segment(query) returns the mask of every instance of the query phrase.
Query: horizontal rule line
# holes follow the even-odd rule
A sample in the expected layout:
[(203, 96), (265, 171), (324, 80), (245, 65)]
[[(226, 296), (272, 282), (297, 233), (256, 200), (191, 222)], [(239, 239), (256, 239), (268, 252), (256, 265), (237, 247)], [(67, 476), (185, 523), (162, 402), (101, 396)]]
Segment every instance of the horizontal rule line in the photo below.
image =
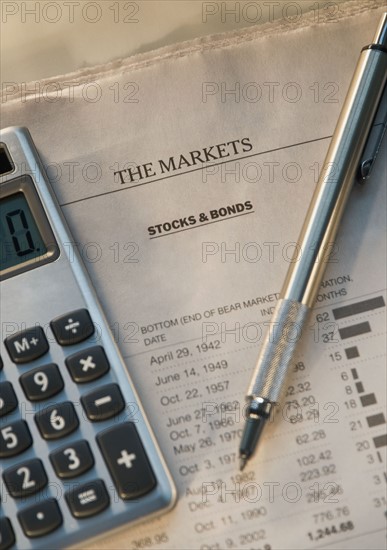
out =
[(180, 176), (194, 172), (203, 170), (209, 167), (224, 165), (225, 164), (259, 156), (266, 154), (291, 148), (313, 143), (325, 140), (330, 138), (333, 136), (326, 136), (324, 137), (318, 138), (297, 143), (252, 154), (240, 157), (235, 157), (231, 159), (217, 163), (205, 164), (203, 166), (175, 174), (171, 174), (160, 178), (151, 180), (121, 188), (82, 198), (67, 202), (60, 205), (62, 207), (67, 206), (81, 202), (115, 193), (129, 190), (135, 188)]
[(190, 230), (199, 228), (203, 226), (233, 219), (238, 217), (243, 216), (250, 214), (255, 213), (255, 211), (250, 211), (248, 212), (243, 213), (236, 215), (222, 218), (218, 220), (210, 221), (212, 222), (201, 223), (197, 225), (183, 229), (178, 230), (173, 232), (167, 233), (161, 235), (150, 237), (150, 240), (157, 239), (162, 237), (169, 236), (182, 232)]

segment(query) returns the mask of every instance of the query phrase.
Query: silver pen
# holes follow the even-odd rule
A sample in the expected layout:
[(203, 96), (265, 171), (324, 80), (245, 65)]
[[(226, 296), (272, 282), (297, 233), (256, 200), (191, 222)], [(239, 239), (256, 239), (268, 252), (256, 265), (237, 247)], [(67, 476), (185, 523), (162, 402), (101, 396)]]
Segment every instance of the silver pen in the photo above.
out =
[(298, 242), (302, 255), (298, 261), (291, 263), (271, 323), (273, 329), (266, 334), (246, 398), (248, 402), (247, 416), (239, 450), (241, 471), (253, 453), (274, 405), (279, 401), (299, 338), (306, 323), (309, 312), (314, 304), (334, 239), (355, 179), (365, 180), (370, 174), (386, 128), (387, 34), (387, 12), (382, 17), (372, 44), (363, 48), (342, 109)]

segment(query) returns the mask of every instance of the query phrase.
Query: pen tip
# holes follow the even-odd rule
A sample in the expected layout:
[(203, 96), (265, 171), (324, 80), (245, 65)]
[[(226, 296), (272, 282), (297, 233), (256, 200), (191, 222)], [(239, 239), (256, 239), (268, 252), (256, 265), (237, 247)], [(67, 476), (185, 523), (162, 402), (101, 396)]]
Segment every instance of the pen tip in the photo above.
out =
[(241, 458), (240, 456), (239, 467), (240, 471), (243, 471), (247, 463), (247, 458), (242, 456)]

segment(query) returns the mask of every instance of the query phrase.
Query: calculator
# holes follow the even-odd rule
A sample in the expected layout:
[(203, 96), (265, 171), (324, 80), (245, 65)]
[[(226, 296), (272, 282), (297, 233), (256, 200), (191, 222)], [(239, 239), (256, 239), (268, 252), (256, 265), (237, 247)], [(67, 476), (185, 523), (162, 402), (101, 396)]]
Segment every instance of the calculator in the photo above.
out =
[(0, 375), (0, 462), (1, 466), (0, 549), (55, 549), (81, 546), (84, 541), (172, 508), (176, 495), (173, 483), (87, 274), (71, 238), (28, 130), (13, 126), (0, 132), (0, 286), (1, 308)]

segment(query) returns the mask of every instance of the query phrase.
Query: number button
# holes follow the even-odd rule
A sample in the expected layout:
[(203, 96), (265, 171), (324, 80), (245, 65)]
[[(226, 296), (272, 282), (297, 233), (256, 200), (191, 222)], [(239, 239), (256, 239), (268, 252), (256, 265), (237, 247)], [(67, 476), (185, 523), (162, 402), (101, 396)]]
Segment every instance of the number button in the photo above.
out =
[(65, 496), (71, 512), (73, 516), (79, 519), (90, 517), (103, 511), (109, 506), (110, 499), (103, 481), (98, 479), (74, 488), (66, 493)]
[(40, 459), (33, 459), (6, 470), (3, 475), (8, 491), (12, 497), (19, 498), (27, 496), (38, 492), (45, 487), (48, 481), (47, 476), (42, 463)]
[(109, 371), (109, 364), (103, 348), (99, 346), (92, 347), (70, 356), (66, 360), (66, 364), (73, 380), (78, 383), (84, 383), (96, 380)]
[(62, 523), (63, 519), (58, 505), (55, 499), (47, 499), (40, 503), (23, 510), (17, 514), (23, 530), (26, 536), (32, 538), (44, 536), (58, 528)]
[(0, 520), (0, 550), (7, 550), (12, 547), (15, 543), (15, 537), (13, 529), (10, 522), (8, 518), (2, 517)]
[(94, 464), (94, 460), (89, 445), (85, 439), (59, 449), (50, 454), (50, 459), (53, 466), (58, 477), (63, 479), (67, 479), (79, 476), (89, 470)]
[(44, 439), (51, 440), (61, 438), (75, 431), (79, 425), (79, 422), (73, 404), (70, 402), (64, 402), (57, 405), (51, 406), (35, 414), (35, 420), (41, 434)]
[(7, 338), (4, 342), (12, 361), (17, 364), (22, 364), (36, 359), (48, 352), (49, 346), (43, 330), (39, 325), (35, 327), (29, 328), (19, 332), (14, 335)]
[(88, 418), (92, 421), (102, 421), (110, 418), (116, 415), (124, 409), (125, 403), (121, 392), (117, 384), (108, 384), (88, 393), (81, 398), (82, 404), (86, 412)]
[(57, 394), (63, 389), (64, 385), (62, 377), (56, 364), (48, 364), (30, 371), (22, 375), (19, 379), (24, 392), (27, 398), (31, 401), (39, 401), (44, 400)]
[(0, 385), (0, 417), (1, 417), (13, 411), (17, 407), (18, 401), (12, 386), (10, 382), (2, 382)]
[(136, 429), (133, 423), (126, 422), (102, 432), (97, 436), (97, 440), (106, 463), (111, 474), (119, 495), (121, 499), (126, 500), (134, 499), (144, 495), (152, 490), (156, 485), (156, 480), (139, 437)]
[(0, 458), (7, 458), (19, 454), (32, 445), (32, 439), (27, 425), (24, 421), (20, 420), (2, 428), (0, 431)]
[(54, 319), (51, 323), (51, 328), (58, 343), (63, 346), (72, 345), (83, 341), (90, 337), (94, 332), (94, 326), (87, 309), (80, 309)]

